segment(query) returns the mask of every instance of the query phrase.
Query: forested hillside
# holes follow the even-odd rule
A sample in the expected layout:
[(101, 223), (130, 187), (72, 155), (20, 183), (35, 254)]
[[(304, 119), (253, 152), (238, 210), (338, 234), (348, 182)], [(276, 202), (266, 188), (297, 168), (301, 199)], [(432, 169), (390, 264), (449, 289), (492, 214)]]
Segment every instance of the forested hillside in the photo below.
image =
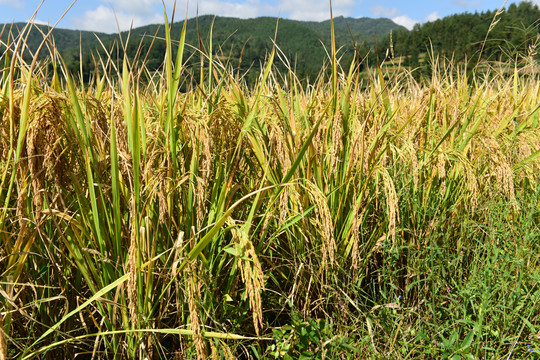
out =
[[(455, 59), (456, 63), (465, 63), (472, 67), (478, 63), (479, 58), (500, 61), (514, 60), (520, 57), (539, 58), (536, 46), (540, 41), (540, 8), (531, 2), (512, 3), (503, 12), (495, 10), (479, 13), (469, 13), (457, 14), (416, 26), (410, 31), (388, 19), (352, 18), (338, 17), (334, 19), (336, 42), (340, 52), (342, 66), (348, 66), (355, 53), (364, 60), (361, 69), (392, 58), (411, 68), (419, 68), (415, 75), (430, 74), (430, 65), (426, 54)], [(326, 48), (330, 47), (331, 20), (320, 22), (307, 22), (267, 17), (252, 19), (207, 16), (187, 20), (186, 51), (187, 66), (194, 82), (198, 82), (201, 63), (200, 49), (206, 54), (210, 52), (229, 66), (249, 83), (253, 83), (260, 73), (260, 66), (271, 48), (275, 37), (280, 59), (274, 63), (282, 72), (286, 67), (284, 63), (288, 62), (300, 79), (315, 79), (327, 58)], [(126, 48), (130, 59), (138, 58), (141, 65), (143, 58), (146, 68), (151, 72), (161, 68), (165, 54), (164, 26), (156, 24), (136, 28), (118, 35), (61, 29), (55, 29), (53, 35), (54, 43), (70, 70), (78, 73), (82, 69), (84, 79), (88, 80), (95, 68), (96, 52), (103, 59), (109, 56), (116, 62), (123, 58), (123, 44), (127, 43)], [(30, 33), (26, 42), (28, 46), (27, 57), (38, 48), (47, 26), (37, 25)], [(171, 29), (171, 38), (178, 41), (183, 21), (177, 18)], [(15, 35), (25, 24), (7, 25), (2, 37), (2, 50), (8, 42), (7, 29), (12, 25)], [(45, 49), (41, 57), (50, 55)]]
[(436, 55), (448, 58), (454, 58), (458, 63), (467, 60), (469, 64), (476, 64), (479, 58), (494, 61), (520, 60), (520, 58), (529, 55), (534, 56), (539, 59), (536, 46), (540, 41), (539, 35), (540, 25), (540, 10), (538, 6), (530, 2), (522, 2), (518, 4), (513, 3), (509, 5), (505, 11), (499, 13), (495, 10), (479, 13), (467, 13), (452, 15), (436, 21), (415, 26), (412, 31), (395, 31), (392, 35), (392, 41), (388, 36), (380, 44), (379, 56), (384, 56), (386, 49), (390, 47), (391, 40), (395, 57), (405, 57), (404, 64), (414, 67), (420, 65), (419, 56), (432, 51)]
[[(331, 29), (330, 20), (322, 22), (307, 22), (267, 17), (247, 19), (207, 16), (202, 16), (195, 19), (189, 19), (186, 25), (187, 60), (194, 73), (197, 73), (200, 60), (198, 49), (204, 49), (205, 54), (212, 47), (212, 53), (223, 59), (227, 59), (233, 68), (246, 75), (248, 81), (253, 81), (257, 76), (260, 64), (273, 44), (274, 37), (281, 52), (295, 69), (297, 76), (303, 78), (316, 76), (327, 57), (324, 47), (330, 47)], [(133, 29), (129, 32), (114, 35), (61, 29), (54, 29), (53, 36), (56, 47), (72, 71), (79, 71), (80, 56), (82, 47), (83, 72), (86, 79), (91, 73), (93, 68), (93, 56), (98, 51), (103, 58), (106, 50), (115, 59), (122, 58), (122, 46), (118, 46), (121, 38), (125, 44), (128, 38), (127, 51), (130, 58), (134, 58), (138, 51), (146, 60), (145, 64), (151, 72), (161, 67), (165, 53), (164, 26), (156, 24)], [(378, 19), (362, 18), (358, 19), (338, 17), (335, 21), (336, 40), (339, 46), (344, 46), (348, 49), (350, 59), (353, 40), (369, 45), (373, 44), (375, 38), (382, 38), (392, 31), (405, 29), (388, 19)], [(47, 26), (38, 25), (31, 31), (27, 42), (30, 53), (35, 51), (43, 38), (42, 33), (47, 32)], [(172, 40), (179, 40), (183, 20), (177, 18), (171, 29)], [(14, 34), (18, 32), (25, 24), (13, 24)], [(8, 43), (6, 30), (1, 38), (4, 44)], [(284, 68), (282, 62), (277, 62), (279, 67)], [(212, 43), (210, 43), (210, 32), (212, 28)]]

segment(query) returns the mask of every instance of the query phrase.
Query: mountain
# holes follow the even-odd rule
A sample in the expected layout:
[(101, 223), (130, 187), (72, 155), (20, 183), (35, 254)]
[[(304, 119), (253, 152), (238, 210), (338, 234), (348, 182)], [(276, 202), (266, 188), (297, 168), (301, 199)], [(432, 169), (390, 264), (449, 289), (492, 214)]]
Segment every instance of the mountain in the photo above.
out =
[[(300, 77), (315, 76), (319, 71), (327, 56), (323, 46), (330, 47), (331, 27), (330, 20), (319, 22), (310, 22), (264, 17), (252, 19), (243, 19), (224, 17), (207, 16), (187, 20), (186, 27), (186, 39), (188, 56), (195, 54), (191, 59), (192, 66), (197, 66), (198, 58), (196, 49), (202, 47), (208, 51), (210, 44), (210, 31), (212, 27), (212, 50), (214, 54), (229, 59), (230, 63), (242, 71), (247, 71), (252, 67), (251, 77), (256, 76), (256, 71), (272, 46), (277, 27), (276, 43), (280, 50), (280, 54), (285, 55)], [(95, 32), (60, 29), (55, 29), (52, 34), (55, 45), (71, 70), (78, 71), (82, 48), (84, 71), (89, 73), (92, 62), (92, 54), (99, 53), (104, 54), (103, 46), (113, 53), (113, 48), (118, 46), (120, 39), (124, 42), (129, 38), (127, 50), (129, 56), (134, 57), (140, 45), (144, 57), (148, 53), (146, 65), (151, 70), (158, 69), (162, 65), (165, 49), (163, 25), (155, 24), (132, 29), (130, 33), (126, 32), (113, 35)], [(374, 38), (382, 38), (391, 31), (406, 30), (388, 19), (352, 18), (336, 17), (334, 21), (337, 46), (343, 46), (345, 52), (349, 51), (349, 58), (353, 47), (353, 39), (358, 43), (371, 45)], [(42, 33), (47, 32), (47, 26), (35, 25), (27, 39), (28, 48), (31, 53), (35, 52), (43, 38)], [(6, 27), (1, 38), (4, 44), (8, 42), (8, 35), (10, 26), (14, 36), (18, 34), (25, 24), (17, 23)], [(179, 39), (183, 21), (177, 21), (171, 28), (171, 36), (174, 41)], [(1, 44), (0, 49), (4, 52), (5, 46)], [(30, 58), (30, 53), (26, 52), (26, 57)]]
[[(320, 70), (327, 57), (325, 49), (331, 46), (331, 27), (330, 20), (319, 22), (310, 22), (264, 17), (252, 19), (242, 19), (226, 17), (216, 17), (206, 15), (193, 19), (189, 19), (186, 25), (186, 43), (198, 48), (202, 45), (208, 52), (210, 41), (210, 31), (212, 27), (212, 46), (214, 54), (229, 59), (231, 64), (246, 72), (253, 65), (258, 71), (259, 63), (264, 61), (266, 54), (272, 48), (274, 36), (279, 50), (291, 63), (297, 75), (302, 78), (309, 76), (314, 77)], [(388, 19), (352, 18), (336, 17), (334, 21), (337, 46), (342, 47), (348, 52), (348, 58), (352, 57), (353, 41), (371, 46), (376, 38), (384, 38), (390, 31), (407, 30)], [(127, 51), (132, 55), (142, 39), (144, 48), (148, 48), (154, 36), (161, 39), (165, 37), (163, 25), (148, 25), (131, 30), (131, 47)], [(165, 43), (157, 40), (153, 45), (148, 58), (148, 67), (152, 69), (159, 67), (163, 58)], [(171, 27), (171, 36), (174, 41), (179, 39), (183, 21), (178, 21)], [(127, 38), (127, 32), (121, 34), (123, 38)], [(256, 70), (250, 74), (255, 77)]]

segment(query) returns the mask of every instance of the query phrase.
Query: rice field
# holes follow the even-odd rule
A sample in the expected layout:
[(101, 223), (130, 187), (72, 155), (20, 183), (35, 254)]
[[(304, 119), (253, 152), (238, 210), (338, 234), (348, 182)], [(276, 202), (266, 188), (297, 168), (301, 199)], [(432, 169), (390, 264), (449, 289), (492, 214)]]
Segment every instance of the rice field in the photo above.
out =
[(301, 82), (292, 71), (278, 73), (273, 64), (283, 60), (277, 47), (269, 53), (256, 85), (248, 86), (226, 60), (212, 56), (212, 45), (198, 54), (203, 65), (196, 81), (186, 75), (183, 41), (172, 43), (167, 32), (167, 51), (161, 72), (146, 72), (143, 53), (135, 59), (97, 58), (95, 74), (88, 84), (68, 72), (50, 37), (45, 34), (42, 51), (49, 58), (23, 62), (24, 34), (1, 46), (0, 90), (0, 359), (185, 359), (295, 359), (299, 358), (340, 359), (513, 359), (538, 358), (540, 351), (540, 80), (538, 74), (510, 64), (516, 71), (500, 73), (495, 67), (468, 74), (464, 66), (432, 59), (433, 75), (417, 81), (410, 70), (373, 67), (366, 76), (339, 63), (339, 51), (331, 48), (327, 67), (311, 85)]

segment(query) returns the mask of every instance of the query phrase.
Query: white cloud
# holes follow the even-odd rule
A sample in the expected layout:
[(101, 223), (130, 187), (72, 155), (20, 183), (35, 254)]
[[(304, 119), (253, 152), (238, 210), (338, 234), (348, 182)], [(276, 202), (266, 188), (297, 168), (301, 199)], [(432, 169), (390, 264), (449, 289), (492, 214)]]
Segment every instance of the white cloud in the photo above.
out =
[(151, 23), (156, 23), (163, 22), (163, 17), (158, 15), (157, 13), (151, 12), (147, 15), (133, 15), (123, 11), (114, 11), (109, 7), (101, 5), (94, 10), (89, 10), (81, 17), (74, 18), (72, 21), (74, 28), (81, 30), (86, 30), (109, 33), (114, 33), (118, 32), (118, 26), (122, 32), (123, 31), (128, 30), (133, 22), (133, 27), (136, 27)]
[[(82, 30), (87, 30), (111, 33), (118, 33), (117, 20), (121, 31), (128, 30), (132, 22), (134, 27), (155, 23), (163, 23), (163, 4), (161, 0), (110, 0), (109, 5), (99, 5), (95, 9), (87, 11), (83, 16), (72, 19), (72, 27)], [(258, 0), (245, 0), (241, 1), (227, 0), (205, 0), (195, 4), (191, 3), (188, 9), (187, 0), (179, 0), (176, 4), (175, 22), (184, 18), (187, 7), (188, 11), (188, 18), (192, 18), (197, 15), (215, 15), (242, 18), (251, 18), (267, 14), (273, 14), (278, 15), (278, 8), (260, 4)], [(171, 18), (174, 0), (165, 0), (167, 15)], [(353, 0), (339, 0), (343, 2)]]
[(109, 0), (107, 3), (116, 11), (127, 11), (138, 14), (148, 12), (149, 9), (153, 10), (154, 5), (161, 2), (154, 0)]
[(419, 21), (411, 18), (409, 16), (405, 15), (401, 15), (393, 18), (392, 19), (396, 24), (401, 25), (405, 27), (410, 30), (414, 27), (415, 24), (419, 23)]
[[(275, 16), (277, 16), (279, 11), (281, 17), (290, 19), (301, 20), (321, 21), (330, 19), (330, 10), (329, 3), (325, 1), (301, 0), (282, 0), (276, 10)], [(334, 17), (341, 16), (350, 16), (355, 5), (355, 0), (334, 0), (332, 3), (332, 12)]]
[[(48, 21), (46, 21), (38, 19), (33, 19), (33, 23), (40, 25), (48, 25), (52, 26), (54, 24), (52, 24)], [(30, 19), (26, 20), (29, 21), (30, 21)]]
[(417, 20), (413, 19), (407, 15), (400, 14), (401, 12), (398, 8), (394, 7), (391, 8), (380, 5), (376, 5), (371, 8), (371, 12), (374, 17), (384, 17), (389, 18), (397, 24), (405, 27), (410, 30), (414, 27), (415, 24), (420, 22)]
[(373, 16), (376, 17), (385, 17), (389, 18), (396, 17), (400, 13), (399, 9), (395, 8), (389, 8), (381, 5), (377, 5), (375, 6), (374, 6), (370, 9)]
[(203, 2), (201, 1), (198, 5), (198, 11), (199, 15), (207, 15), (205, 14), (224, 16), (242, 18), (253, 18), (260, 15), (260, 7), (258, 3), (250, 1), (240, 2), (213, 0), (206, 0)]
[(428, 22), (432, 22), (437, 20), (441, 18), (438, 13), (439, 12), (435, 11), (431, 13), (426, 17), (426, 21)]
[[(197, 14), (202, 15), (208, 15), (231, 16), (241, 18), (247, 18), (260, 16), (262, 11), (267, 10), (268, 6), (261, 5), (258, 0), (209, 0), (193, 1), (189, 2), (189, 8), (187, 0), (178, 0), (176, 3), (176, 11), (175, 18), (184, 17), (187, 7), (188, 11), (188, 17), (195, 17)], [(108, 4), (117, 12), (123, 12), (140, 16), (142, 18), (153, 17), (158, 15), (163, 17), (163, 4), (161, 0), (109, 0)], [(171, 16), (175, 0), (164, 0), (168, 15)]]
[[(189, 5), (187, 17), (191, 18), (197, 15), (204, 15), (208, 14), (241, 18), (254, 18), (260, 16), (278, 16), (289, 19), (322, 21), (330, 18), (330, 10), (329, 3), (325, 1), (301, 0), (281, 0), (274, 5), (268, 4), (261, 0), (202, 0), (198, 2), (192, 0)], [(114, 33), (118, 31), (116, 24), (115, 13), (121, 31), (128, 30), (132, 20), (134, 27), (152, 23), (163, 23), (163, 17), (162, 0), (107, 0), (107, 5), (105, 5), (106, 0), (101, 0), (101, 4), (92, 10), (87, 11), (84, 15), (71, 20), (73, 27), (78, 29)], [(350, 16), (359, 2), (358, 0), (332, 0), (332, 8), (334, 17), (341, 16)], [(176, 21), (184, 17), (187, 5), (187, 0), (178, 0), (176, 6)], [(168, 17), (172, 15), (174, 0), (165, 0)]]

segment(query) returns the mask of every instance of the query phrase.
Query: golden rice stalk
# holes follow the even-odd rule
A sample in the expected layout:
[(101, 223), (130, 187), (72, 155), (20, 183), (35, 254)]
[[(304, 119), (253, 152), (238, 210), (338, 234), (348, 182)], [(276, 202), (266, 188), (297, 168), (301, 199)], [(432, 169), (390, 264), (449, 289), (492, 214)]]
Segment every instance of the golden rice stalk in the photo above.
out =
[(528, 157), (532, 155), (533, 152), (529, 143), (529, 140), (530, 134), (524, 133), (522, 133), (517, 136), (516, 140), (517, 146), (517, 161), (521, 161)]
[(351, 233), (352, 249), (351, 253), (352, 263), (351, 267), (355, 278), (358, 274), (359, 265), (360, 257), (360, 228), (360, 220), (363, 216), (365, 209), (363, 209), (362, 213), (359, 213), (362, 204), (356, 204), (357, 194), (357, 190), (355, 187), (353, 198), (355, 202), (352, 215), (353, 216)]
[(35, 220), (39, 221), (43, 207), (43, 193), (45, 190), (45, 185), (46, 177), (53, 178), (58, 185), (64, 185), (69, 181), (67, 180), (69, 165), (66, 161), (63, 152), (67, 149), (62, 149), (60, 142), (64, 124), (62, 108), (63, 99), (46, 94), (32, 103), (31, 115), (26, 141), (26, 147), (28, 158), (28, 167), (33, 190), (33, 201), (35, 209)]
[(289, 209), (289, 195), (290, 191), (289, 187), (284, 187), (283, 191), (281, 192), (278, 207), (279, 207), (279, 211), (278, 226), (281, 226), (285, 221), (286, 220)]
[(331, 152), (330, 163), (330, 170), (329, 168), (330, 173), (334, 173), (337, 165), (340, 160), (339, 155), (341, 152), (343, 147), (342, 138), (342, 118), (340, 113), (339, 115), (335, 116), (333, 121), (332, 132), (331, 136), (332, 136)]
[[(180, 231), (174, 245), (173, 266), (172, 264), (171, 272), (172, 276), (176, 276), (178, 267), (181, 263), (183, 259), (184, 253), (184, 232)], [(182, 313), (183, 296), (180, 287), (176, 287), (175, 295), (176, 297), (176, 309), (177, 313)], [(168, 292), (171, 291), (169, 287)]]
[[(232, 108), (233, 100), (229, 98), (226, 100), (220, 100), (217, 105), (212, 114), (212, 123), (208, 125), (208, 130), (210, 134), (210, 138), (215, 139), (213, 144), (219, 145), (224, 154), (234, 151), (236, 143), (242, 128), (242, 123), (238, 121), (235, 112)], [(230, 97), (231, 95), (225, 95)]]
[(17, 185), (18, 189), (17, 194), (18, 194), (17, 199), (16, 216), (19, 220), (20, 231), (21, 235), (26, 228), (28, 220), (27, 221), (26, 205), (26, 201), (28, 189), (28, 185), (27, 185), (23, 175), (21, 169), (18, 169), (17, 174)]
[(322, 265), (323, 269), (328, 270), (328, 267), (332, 268), (335, 263), (336, 244), (334, 236), (334, 228), (331, 214), (326, 197), (317, 186), (310, 182), (306, 182), (307, 191), (310, 199), (315, 206), (315, 216), (314, 220), (316, 229), (320, 234), (322, 241)]
[[(457, 171), (453, 172), (458, 176), (465, 176), (465, 184), (466, 188), (469, 193), (467, 199), (470, 201), (471, 211), (475, 210), (478, 204), (479, 190), (478, 186), (478, 182), (475, 171), (471, 163), (464, 153), (457, 151), (452, 151), (450, 155), (454, 156), (458, 159), (458, 163), (456, 166)], [(464, 172), (460, 171), (464, 169)]]
[(211, 179), (213, 175), (212, 170), (212, 149), (214, 146), (214, 141), (208, 128), (207, 123), (200, 125), (199, 136), (199, 140), (201, 144), (201, 154), (202, 152), (201, 161), (201, 165), (199, 168), (202, 174), (203, 182), (205, 185)]
[(396, 231), (397, 223), (399, 220), (399, 206), (398, 197), (395, 188), (394, 183), (391, 177), (386, 168), (382, 167), (378, 168), (383, 180), (384, 190), (386, 201), (387, 211), (388, 217), (388, 233), (392, 238), (393, 246), (396, 246)]
[(290, 169), (292, 165), (286, 141), (286, 134), (277, 125), (273, 124), (269, 124), (269, 144), (270, 154), (269, 158), (277, 163), (273, 167), (280, 167), (283, 174), (286, 174)]
[(131, 159), (131, 153), (128, 147), (128, 142), (127, 125), (124, 120), (123, 105), (119, 103), (117, 103), (112, 106), (111, 113), (111, 117), (113, 124), (110, 126), (114, 126), (116, 131), (117, 149), (120, 163), (125, 166), (120, 166), (120, 172), (124, 179), (128, 179), (129, 178)]
[(194, 125), (195, 129), (193, 135), (193, 147), (194, 151), (200, 151), (198, 171), (198, 175), (196, 178), (195, 197), (197, 201), (196, 209), (197, 225), (198, 230), (204, 225), (202, 224), (204, 216), (207, 212), (207, 208), (206, 203), (208, 184), (211, 180), (213, 175), (212, 168), (212, 149), (214, 145), (213, 140), (207, 125), (208, 121), (207, 117), (197, 117), (197, 121)]
[(158, 219), (160, 224), (164, 224), (170, 219), (170, 215), (168, 205), (168, 195), (167, 191), (168, 187), (169, 179), (167, 179), (166, 157), (162, 156), (162, 154), (157, 151), (150, 151), (148, 154), (148, 159), (147, 164), (155, 164), (152, 166), (145, 166), (143, 178), (148, 187), (151, 183), (153, 201), (157, 200), (158, 206)]
[(201, 229), (203, 226), (203, 220), (206, 213), (207, 206), (205, 201), (206, 197), (206, 187), (208, 179), (206, 179), (202, 176), (196, 176), (195, 178), (196, 184), (194, 193), (196, 201), (195, 209), (196, 215), (197, 229)]
[(188, 304), (191, 323), (190, 327), (193, 333), (193, 338), (198, 359), (203, 360), (208, 359), (206, 344), (202, 336), (201, 323), (198, 302), (200, 298), (200, 293), (201, 285), (197, 278), (196, 273), (197, 269), (194, 262), (191, 262), (188, 267), (187, 276), (188, 274), (188, 281), (187, 285), (188, 291)]
[(246, 230), (244, 229), (239, 229), (235, 227), (232, 231), (233, 238), (235, 242), (234, 246), (238, 256), (238, 266), (240, 270), (242, 280), (246, 286), (250, 307), (252, 314), (254, 327), (257, 335), (259, 336), (260, 328), (263, 324), (261, 292), (264, 291), (264, 274), (258, 256)]
[(360, 171), (364, 173), (368, 173), (368, 165), (365, 159), (365, 146), (366, 148), (365, 139), (365, 122), (361, 125), (350, 125), (353, 127), (352, 132), (352, 140), (350, 153), (351, 155), (351, 164), (349, 167), (350, 171)]
[(327, 149), (326, 146), (326, 142), (328, 130), (323, 120), (320, 125), (317, 131), (312, 140), (313, 148), (317, 157), (317, 163), (322, 164), (325, 158)]
[(469, 199), (471, 207), (471, 211), (475, 210), (478, 204), (479, 191), (477, 178), (475, 174), (475, 170), (473, 166), (467, 157), (463, 153), (455, 151), (451, 154), (456, 157), (463, 168), (465, 173), (464, 173), (466, 180), (465, 184), (469, 194), (467, 198)]
[[(16, 119), (20, 119), (20, 97), (14, 98), (13, 105), (13, 109), (10, 108), (9, 102), (8, 98), (0, 97), (0, 108), (3, 109), (3, 115), (0, 119), (0, 160), (7, 160), (9, 151), (13, 148), (10, 145), (10, 118)], [(14, 126), (15, 138), (16, 140), (16, 134), (18, 130), (18, 121), (14, 121)]]
[(110, 147), (110, 140), (108, 134), (110, 134), (109, 124), (107, 119), (108, 117), (104, 108), (104, 103), (92, 97), (86, 97), (86, 101), (85, 105), (89, 116), (92, 133), (95, 139), (95, 143), (99, 148), (101, 154), (109, 153), (107, 152)]
[(224, 354), (226, 360), (235, 360), (237, 359), (233, 354), (230, 348), (225, 342), (220, 340), (221, 349), (223, 350)]
[[(281, 129), (274, 125), (272, 125), (269, 131), (269, 146), (271, 153), (269, 157), (271, 166), (277, 168), (281, 168), (281, 172), (285, 174), (289, 171), (292, 165), (286, 142), (285, 143), (286, 136)], [(289, 186), (283, 188), (283, 190), (280, 195), (278, 207), (279, 211), (278, 226), (284, 223), (287, 217), (293, 203), (297, 203), (297, 194), (293, 187), (287, 187)], [(275, 161), (275, 165), (271, 163)]]
[(397, 154), (401, 157), (404, 157), (404, 161), (409, 160), (411, 167), (410, 171), (412, 175), (414, 188), (415, 190), (418, 186), (419, 178), (419, 167), (417, 153), (412, 142), (406, 142), (403, 147), (403, 153)]
[(483, 140), (492, 166), (490, 167), (493, 169), (497, 184), (501, 187), (501, 192), (511, 201), (513, 208), (517, 210), (517, 204), (515, 195), (514, 180), (514, 174), (512, 168), (508, 162), (497, 140), (492, 137), (486, 136)]
[(210, 358), (213, 360), (219, 360), (219, 353), (216, 346), (215, 345), (213, 341), (210, 341), (209, 344), (210, 344), (211, 354)]
[[(127, 282), (127, 290), (128, 306), (130, 314), (131, 320), (132, 329), (138, 328), (138, 312), (137, 281), (137, 266), (138, 246), (136, 236), (136, 229), (134, 229), (132, 224), (130, 244), (128, 255), (128, 268), (129, 276)], [(132, 216), (134, 213), (134, 199), (131, 200)]]
[[(219, 340), (219, 349), (221, 349), (223, 353), (225, 360), (235, 360), (237, 359), (233, 354), (230, 348), (223, 340)], [(214, 342), (210, 341), (211, 352), (211, 356), (209, 357), (213, 360), (216, 360), (221, 358), (219, 353), (218, 346), (215, 345)]]
[(179, 265), (183, 259), (184, 245), (184, 237), (185, 233), (183, 231), (179, 231), (178, 237), (174, 245), (174, 256), (172, 268), (171, 273), (175, 275)]

